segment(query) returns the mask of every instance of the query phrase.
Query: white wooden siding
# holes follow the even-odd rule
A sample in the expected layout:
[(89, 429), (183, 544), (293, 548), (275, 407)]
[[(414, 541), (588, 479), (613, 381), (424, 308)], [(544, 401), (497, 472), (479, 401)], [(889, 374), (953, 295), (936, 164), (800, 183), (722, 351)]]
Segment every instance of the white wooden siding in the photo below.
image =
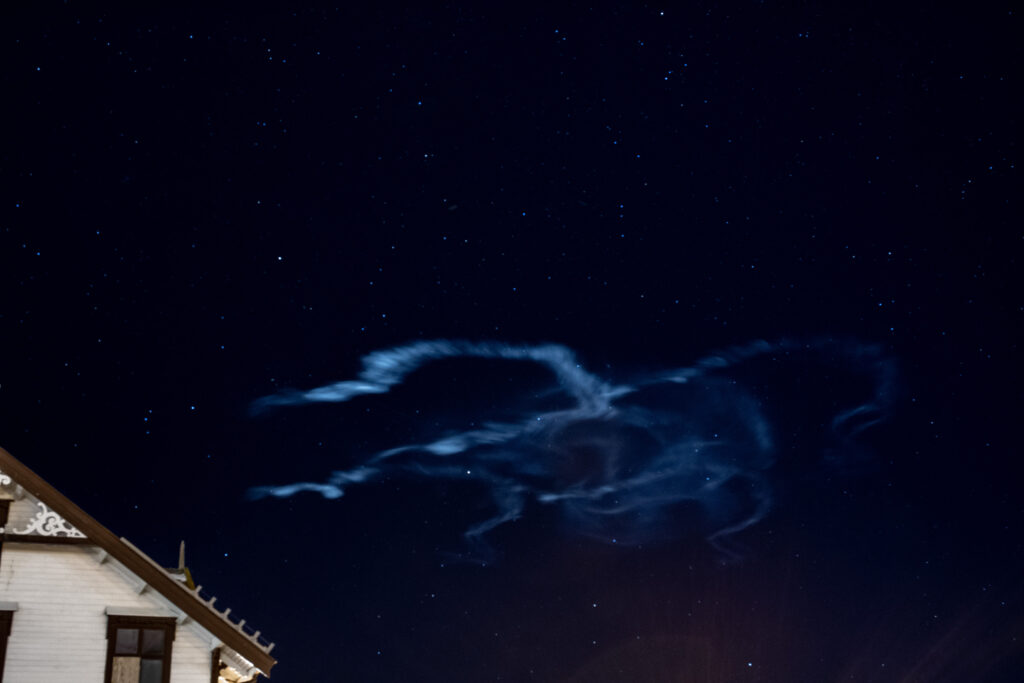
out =
[[(107, 607), (133, 607), (167, 613), (167, 602), (149, 591), (137, 592), (142, 583), (137, 577), (125, 575), (123, 568), (115, 568), (113, 560), (98, 563), (99, 551), (91, 546), (81, 546), (16, 543), (7, 541), (0, 557), (0, 600), (18, 602), (7, 647), (4, 681), (14, 683), (102, 683), (105, 669)], [(178, 625), (172, 650), (171, 683), (209, 683), (211, 639), (205, 638), (194, 629)]]

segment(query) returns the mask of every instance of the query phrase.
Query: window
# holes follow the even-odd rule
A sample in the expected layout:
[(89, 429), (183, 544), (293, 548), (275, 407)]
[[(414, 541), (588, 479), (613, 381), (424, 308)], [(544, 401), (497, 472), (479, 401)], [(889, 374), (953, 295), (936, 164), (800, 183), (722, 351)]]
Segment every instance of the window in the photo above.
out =
[(122, 616), (108, 615), (106, 683), (169, 683), (170, 677), (171, 649), (174, 636), (175, 618)]

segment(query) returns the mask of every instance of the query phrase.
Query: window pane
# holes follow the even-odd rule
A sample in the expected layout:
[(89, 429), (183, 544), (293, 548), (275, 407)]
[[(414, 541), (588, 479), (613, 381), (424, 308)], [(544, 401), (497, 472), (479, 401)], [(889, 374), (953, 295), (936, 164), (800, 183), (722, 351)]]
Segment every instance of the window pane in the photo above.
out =
[(143, 659), (141, 662), (141, 669), (139, 679), (139, 683), (162, 683), (162, 660)]
[(139, 633), (138, 629), (117, 629), (116, 633), (115, 654), (137, 654), (138, 650), (138, 643)]
[(140, 671), (140, 659), (136, 657), (113, 657), (112, 670), (112, 683), (138, 683)]
[(162, 655), (164, 651), (164, 630), (160, 629), (144, 629), (142, 639), (142, 655)]

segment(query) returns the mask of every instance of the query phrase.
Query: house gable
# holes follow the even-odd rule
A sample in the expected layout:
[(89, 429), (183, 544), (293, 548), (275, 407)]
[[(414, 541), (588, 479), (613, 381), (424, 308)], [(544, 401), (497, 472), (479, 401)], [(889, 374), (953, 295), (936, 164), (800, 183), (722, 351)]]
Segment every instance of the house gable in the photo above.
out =
[[(274, 644), (266, 644), (242, 622), (230, 621), (227, 609), (223, 613), (213, 607), (215, 598), (205, 599), (198, 588), (176, 578), (124, 538), (117, 537), (4, 450), (0, 448), (0, 519), (3, 523), (3, 546), (18, 547), (19, 579), (31, 596), (34, 589), (56, 597), (68, 589), (71, 593), (53, 604), (60, 613), (45, 616), (51, 620), (80, 610), (70, 608), (83, 600), (99, 600), (82, 606), (85, 612), (103, 620), (111, 610), (140, 610), (152, 616), (166, 615), (175, 617), (180, 632), (186, 632), (200, 645), (208, 675), (210, 651), (219, 647), (222, 659), (238, 671), (268, 675), (275, 661), (269, 654)], [(10, 585), (13, 567), (5, 565), (10, 559), (0, 550), (0, 576)], [(32, 615), (22, 609), (18, 616), (19, 627), (32, 621)], [(25, 583), (27, 570), (38, 580), (34, 588)], [(0, 591), (6, 596), (11, 586), (0, 583)], [(10, 637), (12, 645), (17, 643), (15, 630)], [(180, 659), (175, 649), (175, 668)], [(99, 629), (100, 639), (106, 631)]]

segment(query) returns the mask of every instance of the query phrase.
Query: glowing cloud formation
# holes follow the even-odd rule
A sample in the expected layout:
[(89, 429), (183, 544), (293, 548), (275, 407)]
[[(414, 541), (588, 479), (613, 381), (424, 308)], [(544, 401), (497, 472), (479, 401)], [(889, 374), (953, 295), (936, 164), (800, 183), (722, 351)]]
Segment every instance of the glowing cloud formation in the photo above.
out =
[[(281, 407), (327, 402), (344, 403), (363, 396), (386, 394), (426, 364), (443, 359), (493, 359), (538, 364), (550, 370), (552, 393), (560, 393), (561, 404), (551, 409), (551, 394), (516, 398), (549, 407), (522, 410), (511, 420), (488, 422), (482, 414), (464, 419), (473, 428), (442, 433), (424, 443), (407, 443), (365, 456), (354, 468), (334, 472), (327, 480), (252, 488), (251, 498), (288, 497), (307, 490), (335, 500), (349, 487), (396, 475), (469, 481), (482, 485), (493, 499), (494, 514), (465, 531), (468, 540), (478, 542), (491, 530), (522, 515), (529, 501), (557, 507), (572, 530), (611, 543), (632, 544), (679, 535), (683, 527), (693, 528), (693, 515), (679, 514), (686, 506), (698, 512), (699, 523), (713, 545), (730, 554), (728, 538), (762, 520), (771, 507), (772, 495), (766, 472), (777, 461), (776, 432), (752, 385), (787, 377), (781, 370), (840, 374), (850, 382), (826, 382), (831, 400), (844, 407), (829, 416), (826, 438), (839, 451), (860, 433), (887, 417), (897, 380), (894, 365), (877, 346), (832, 340), (759, 342), (718, 351), (689, 366), (643, 374), (624, 384), (605, 381), (583, 369), (572, 350), (560, 345), (527, 345), (445, 340), (423, 341), (367, 354), (358, 377), (304, 391), (294, 391), (263, 397), (251, 406), (255, 414)], [(762, 366), (756, 383), (736, 377), (747, 365)]]

